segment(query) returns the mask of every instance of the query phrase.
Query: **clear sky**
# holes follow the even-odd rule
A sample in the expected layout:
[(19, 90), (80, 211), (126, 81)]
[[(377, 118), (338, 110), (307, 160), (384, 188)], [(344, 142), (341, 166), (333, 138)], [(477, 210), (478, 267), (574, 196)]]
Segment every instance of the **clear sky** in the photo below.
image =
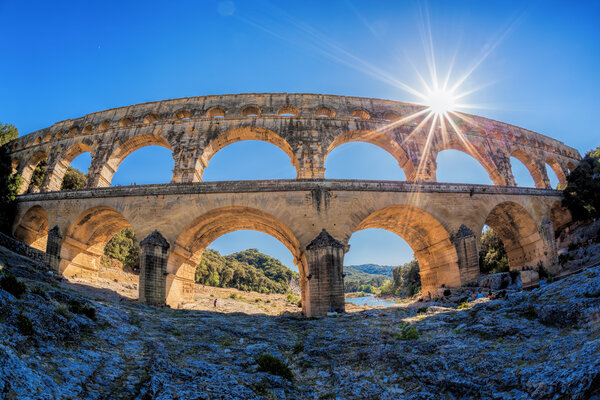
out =
[[(582, 153), (600, 144), (597, 120), (600, 108), (600, 1), (557, 2), (553, 1), (462, 1), (398, 2), (331, 1), (299, 2), (233, 1), (122, 2), (100, 1), (29, 2), (0, 0), (0, 121), (16, 124), (22, 135), (51, 125), (58, 121), (109, 108), (156, 100), (211, 94), (258, 92), (304, 92), (373, 97), (412, 102), (419, 99), (402, 85), (423, 89), (417, 74), (429, 79), (428, 61), (431, 47), (441, 76), (453, 65), (450, 81), (455, 82), (476, 66), (461, 87), (462, 91), (477, 90), (465, 97), (463, 102), (478, 106), (464, 111), (524, 127), (566, 142)], [(229, 146), (216, 155), (205, 172), (204, 180), (290, 178), (296, 176), (287, 156), (274, 146), (260, 142), (245, 142)], [(326, 178), (405, 179), (394, 158), (373, 145), (353, 143), (339, 147), (328, 157)], [(413, 254), (402, 240), (384, 231), (371, 230), (354, 234), (345, 264), (365, 263), (396, 264), (408, 261)], [(122, 163), (113, 180), (113, 184), (169, 182), (173, 163), (169, 149), (150, 147), (135, 152)], [(438, 180), (483, 183), (490, 182), (482, 167), (459, 152), (445, 151), (438, 158)], [(219, 238), (212, 246), (224, 253), (255, 247), (292, 265), (290, 253), (278, 242), (264, 234), (240, 232)], [(514, 164), (514, 172), (519, 185), (532, 186), (532, 180), (522, 165)], [(89, 164), (89, 155), (81, 155), (73, 164), (84, 171)]]

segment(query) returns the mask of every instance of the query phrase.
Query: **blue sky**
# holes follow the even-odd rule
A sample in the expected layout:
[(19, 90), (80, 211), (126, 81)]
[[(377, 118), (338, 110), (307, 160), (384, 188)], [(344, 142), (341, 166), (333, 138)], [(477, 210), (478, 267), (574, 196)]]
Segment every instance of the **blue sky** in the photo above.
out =
[[(384, 98), (410, 102), (418, 99), (397, 85), (398, 81), (422, 90), (415, 70), (427, 77), (427, 46), (431, 37), (437, 68), (444, 74), (454, 58), (452, 80), (458, 79), (474, 65), (479, 64), (462, 86), (464, 90), (480, 88), (465, 99), (479, 108), (464, 111), (521, 126), (563, 141), (583, 152), (600, 144), (596, 119), (600, 105), (600, 2), (494, 1), (368, 2), (350, 1), (308, 2), (221, 1), (133, 2), (29, 2), (0, 0), (0, 55), (0, 121), (16, 124), (22, 135), (66, 119), (109, 108), (163, 99), (210, 94), (257, 92), (309, 92)], [(205, 172), (204, 180), (286, 178), (295, 176), (288, 158), (278, 149), (262, 142), (246, 142), (229, 146), (216, 155)], [(403, 174), (389, 154), (368, 144), (347, 144), (336, 149), (327, 159), (327, 178), (403, 179)], [(386, 232), (371, 231), (354, 234), (345, 264), (369, 262), (392, 264), (408, 261), (413, 254), (402, 240)], [(115, 175), (113, 184), (167, 182), (171, 177), (172, 160), (168, 149), (146, 147), (127, 158)], [(450, 151), (439, 154), (438, 180), (485, 183), (488, 178), (482, 168), (468, 157)], [(212, 246), (225, 253), (255, 246), (291, 265), (291, 254), (280, 244), (264, 234), (238, 232), (218, 239)], [(520, 185), (533, 185), (522, 165), (514, 165), (516, 179)], [(73, 165), (85, 170), (90, 158), (83, 154)]]

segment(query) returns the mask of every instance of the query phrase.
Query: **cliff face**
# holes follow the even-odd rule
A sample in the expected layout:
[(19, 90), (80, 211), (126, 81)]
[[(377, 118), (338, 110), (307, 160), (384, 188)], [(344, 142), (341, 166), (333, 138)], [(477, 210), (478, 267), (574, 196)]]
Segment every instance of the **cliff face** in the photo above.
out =
[[(13, 399), (120, 399), (251, 399), (276, 398), (471, 399), (600, 399), (600, 267), (595, 267), (531, 292), (510, 293), (507, 299), (475, 301), (467, 309), (423, 303), (314, 319), (206, 312), (149, 307), (117, 296), (108, 296), (100, 289), (86, 289), (84, 297), (78, 285), (66, 283), (30, 261), (0, 247), (0, 261), (3, 276), (9, 271), (28, 287), (18, 298), (14, 280), (4, 278), (0, 290), (0, 398)], [(264, 353), (271, 354), (287, 365), (294, 377), (291, 381), (281, 365), (257, 363), (257, 358)]]

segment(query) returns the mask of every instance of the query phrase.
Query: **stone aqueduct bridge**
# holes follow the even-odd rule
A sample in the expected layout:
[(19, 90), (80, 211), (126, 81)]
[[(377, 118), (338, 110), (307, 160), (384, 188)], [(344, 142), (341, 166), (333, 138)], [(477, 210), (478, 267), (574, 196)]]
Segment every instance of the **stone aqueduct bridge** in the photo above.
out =
[[(176, 306), (192, 297), (194, 272), (204, 249), (217, 238), (232, 231), (247, 229), (261, 231), (278, 239), (290, 250), (300, 271), (303, 311), (310, 316), (344, 308), (342, 264), (350, 236), (360, 229), (379, 228), (394, 232), (409, 242), (420, 264), (424, 293), (431, 292), (442, 286), (457, 287), (472, 281), (479, 276), (478, 255), (479, 239), (484, 223), (497, 231), (506, 246), (511, 270), (552, 268), (557, 264), (553, 226), (564, 223), (564, 214), (560, 209), (560, 192), (550, 189), (545, 165), (549, 163), (562, 184), (580, 159), (578, 152), (556, 140), (514, 126), (474, 116), (453, 119), (461, 134), (421, 125), (423, 106), (375, 99), (309, 94), (244, 94), (187, 98), (148, 103), (108, 110), (65, 121), (21, 137), (8, 144), (15, 171), (24, 176), (21, 192), (26, 194), (34, 168), (44, 159), (49, 164), (40, 192), (20, 195), (13, 236), (52, 255), (58, 272), (69, 276), (96, 275), (104, 245), (116, 233), (131, 226), (141, 241), (140, 299), (145, 302)], [(262, 140), (276, 145), (288, 155), (298, 174), (295, 180), (199, 182), (212, 156), (225, 146), (241, 140)], [(323, 180), (325, 159), (335, 147), (353, 140), (375, 144), (392, 154), (406, 174), (407, 182), (338, 180)], [(124, 187), (107, 187), (122, 160), (138, 148), (157, 144), (171, 149), (175, 163), (171, 184)], [(448, 149), (460, 150), (476, 158), (487, 171), (495, 186), (435, 183), (436, 153)], [(59, 191), (66, 168), (76, 156), (89, 150), (92, 157), (86, 189), (75, 191)], [(521, 159), (535, 180), (536, 189), (517, 188), (510, 167), (510, 156)]]

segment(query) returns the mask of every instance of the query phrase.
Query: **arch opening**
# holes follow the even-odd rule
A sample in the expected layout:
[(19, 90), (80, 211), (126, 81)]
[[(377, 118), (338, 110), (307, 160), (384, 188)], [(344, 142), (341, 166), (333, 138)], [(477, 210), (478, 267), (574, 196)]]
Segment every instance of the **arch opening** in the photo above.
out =
[(290, 105), (286, 105), (281, 107), (278, 111), (278, 115), (284, 117), (293, 117), (298, 115), (299, 114), (299, 110), (295, 107)]
[(208, 110), (206, 116), (207, 118), (220, 119), (224, 118), (225, 116), (225, 110), (219, 107), (215, 107)]
[(510, 159), (511, 169), (517, 186), (524, 187), (531, 187), (544, 188), (544, 183), (542, 177), (542, 173), (530, 155), (522, 150), (516, 150), (511, 155)]
[[(306, 262), (304, 255), (300, 251), (300, 245), (293, 232), (277, 218), (260, 210), (247, 207), (226, 207), (212, 210), (196, 218), (184, 228), (177, 238), (170, 254), (167, 266), (167, 304), (172, 305), (178, 304), (189, 298), (190, 290), (185, 286), (193, 286), (196, 276), (197, 266), (201, 264), (203, 255), (208, 247), (219, 238), (230, 233), (240, 231), (252, 231), (261, 232), (277, 240), (292, 254), (293, 262), (297, 267), (301, 277), (305, 276)], [(301, 288), (304, 284), (302, 277), (300, 282)]]
[(376, 145), (364, 142), (353, 142), (351, 143), (345, 143), (333, 149), (326, 159), (325, 166), (325, 178), (334, 179), (363, 179), (382, 180), (405, 181), (406, 177), (402, 168), (399, 168), (397, 160), (387, 151)]
[(480, 242), (479, 259), (479, 269), (480, 275), (494, 274), (509, 271), (508, 257), (502, 240), (498, 234), (493, 229), (486, 225), (483, 226)]
[[(231, 129), (220, 134), (209, 142), (201, 156), (201, 162), (204, 166), (207, 169), (212, 158), (220, 151), (226, 147), (235, 143), (247, 141), (259, 141), (268, 143), (277, 147), (283, 151), (289, 158), (291, 164), (296, 170), (296, 177), (298, 174), (298, 160), (289, 143), (283, 138), (273, 131), (261, 128), (253, 127), (243, 127)], [(268, 150), (274, 157), (270, 158), (270, 162), (274, 162), (277, 167), (276, 176), (287, 176), (288, 172), (277, 157), (276, 153), (272, 153), (270, 148), (261, 145), (251, 144), (249, 149), (260, 150)], [(238, 155), (248, 156), (249, 154), (237, 153), (241, 147), (235, 146), (232, 151)], [(254, 158), (259, 166), (264, 162), (269, 161), (269, 159), (260, 160), (259, 158)], [(232, 170), (233, 165), (229, 164), (226, 169)], [(258, 152), (251, 155), (254, 156), (259, 156)], [(260, 171), (271, 173), (272, 171)], [(217, 171), (214, 172), (218, 175)]]
[(21, 186), (19, 190), (19, 194), (22, 194), (26, 192), (38, 192), (40, 189), (46, 173), (47, 161), (47, 153), (44, 151), (38, 151), (31, 157), (24, 166), (21, 172), (22, 180)]
[(514, 202), (506, 201), (495, 206), (488, 215), (485, 221), (485, 225), (489, 226), (497, 235), (503, 244), (506, 254), (509, 270), (516, 271), (530, 269), (539, 269), (540, 265), (544, 265), (546, 262), (547, 251), (535, 221), (528, 211), (522, 206)]
[[(166, 183), (171, 180), (174, 163), (172, 156), (172, 149), (168, 141), (161, 136), (150, 134), (146, 134), (133, 137), (120, 144), (110, 155), (107, 162), (103, 165), (100, 173), (105, 186), (110, 186), (113, 180), (114, 175), (118, 173), (117, 178), (114, 183), (120, 185), (158, 183)], [(126, 158), (128, 164), (121, 165)], [(135, 152), (138, 153), (133, 157), (129, 157)]]
[(367, 120), (371, 118), (371, 116), (367, 111), (360, 109), (358, 110), (354, 110), (351, 115), (352, 115), (352, 118), (356, 119), (360, 119)]
[(567, 183), (566, 176), (565, 172), (557, 160), (549, 156), (546, 160), (546, 167), (547, 175), (550, 181), (552, 188), (564, 189)]
[(209, 164), (205, 169), (203, 175), (203, 181), (246, 180), (271, 179), (294, 179), (297, 173), (294, 167), (290, 162), (289, 156), (277, 146), (267, 142), (251, 140), (231, 144), (222, 149), (212, 157)]
[(482, 163), (470, 154), (461, 150), (451, 149), (448, 149), (438, 152), (436, 160), (437, 167), (436, 172), (437, 182), (464, 183), (489, 185), (493, 185), (492, 173), (485, 168)]
[(87, 172), (91, 162), (91, 149), (86, 143), (77, 143), (62, 153), (52, 168), (49, 173), (47, 190), (51, 191), (79, 189), (84, 188)]
[(383, 229), (396, 234), (406, 241), (414, 253), (414, 256), (418, 262), (421, 280), (422, 293), (433, 295), (437, 289), (443, 286), (448, 287), (459, 287), (461, 283), (458, 261), (458, 255), (448, 232), (440, 222), (430, 214), (418, 208), (405, 205), (385, 207), (372, 213), (360, 222), (355, 230), (356, 231), (372, 228)]
[(49, 225), (47, 214), (45, 210), (40, 206), (33, 206), (22, 216), (13, 233), (13, 236), (18, 240), (32, 247), (45, 252), (46, 248)]
[(317, 117), (324, 118), (332, 118), (336, 115), (335, 111), (328, 107), (322, 106), (317, 109), (315, 113)]
[[(350, 250), (344, 255), (344, 289), (345, 293), (360, 292), (367, 295), (379, 293), (386, 295), (394, 295), (402, 297), (411, 297), (420, 291), (420, 275), (418, 269), (418, 263), (414, 257), (414, 253), (406, 241), (395, 233), (383, 229), (373, 228), (367, 228), (353, 233), (349, 240)], [(353, 303), (361, 304), (359, 299)], [(369, 271), (369, 275), (364, 274)]]
[[(379, 147), (391, 155), (397, 161), (392, 169), (391, 165), (386, 164), (385, 168), (386, 174), (399, 169), (397, 167), (398, 165), (405, 176), (400, 180), (414, 181), (416, 174), (416, 170), (415, 166), (402, 146), (385, 134), (377, 131), (363, 130), (355, 130), (339, 135), (333, 139), (327, 148), (324, 162), (326, 166), (329, 155), (338, 147), (353, 142), (361, 142)], [(371, 155), (374, 154), (371, 147), (367, 147), (367, 154)], [(378, 156), (383, 160), (389, 157), (380, 153)], [(355, 155), (362, 157), (361, 151), (356, 151)], [(400, 177), (394, 172), (391, 176), (396, 177)], [(325, 173), (327, 177), (329, 174), (326, 168)], [(343, 170), (338, 172), (343, 174)], [(353, 149), (359, 149), (358, 146)], [(351, 149), (353, 147), (346, 147)]]
[(261, 113), (261, 111), (259, 107), (255, 106), (246, 106), (242, 111), (242, 116), (245, 117), (259, 117)]
[(128, 228), (132, 227), (124, 216), (114, 209), (106, 206), (97, 206), (83, 212), (70, 224), (65, 233), (61, 249), (59, 272), (66, 277), (91, 278), (97, 277), (102, 267), (102, 260), (106, 244), (116, 235)]

